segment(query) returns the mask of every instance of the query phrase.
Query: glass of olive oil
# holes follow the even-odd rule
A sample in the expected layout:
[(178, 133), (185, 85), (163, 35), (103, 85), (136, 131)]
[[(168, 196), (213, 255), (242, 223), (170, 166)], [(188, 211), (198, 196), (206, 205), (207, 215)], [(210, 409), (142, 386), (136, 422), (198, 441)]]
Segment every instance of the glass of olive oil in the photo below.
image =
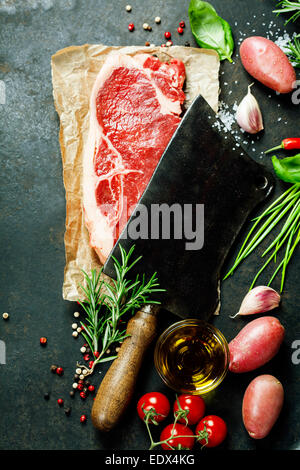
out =
[(217, 387), (223, 380), (227, 372), (229, 364), (229, 350), (227, 341), (221, 332), (214, 326), (206, 322), (196, 319), (188, 319), (174, 323), (162, 333), (157, 341), (154, 354), (155, 367), (165, 384), (176, 391), (182, 393), (188, 393), (196, 395), (201, 395), (211, 391)]

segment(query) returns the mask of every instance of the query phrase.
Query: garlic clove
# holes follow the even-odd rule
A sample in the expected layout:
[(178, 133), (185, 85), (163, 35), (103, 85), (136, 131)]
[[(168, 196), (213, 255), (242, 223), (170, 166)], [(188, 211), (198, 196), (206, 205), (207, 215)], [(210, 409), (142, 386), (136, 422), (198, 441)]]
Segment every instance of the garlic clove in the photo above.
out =
[(262, 115), (257, 101), (251, 92), (252, 84), (248, 86), (248, 92), (239, 105), (237, 109), (236, 116), (237, 122), (242, 129), (251, 134), (255, 134), (264, 129)]
[(279, 294), (273, 289), (269, 287), (265, 286), (257, 286), (248, 292), (244, 298), (241, 305), (238, 313), (233, 316), (230, 316), (230, 318), (234, 318), (239, 315), (246, 315), (263, 313), (278, 307), (281, 299)]

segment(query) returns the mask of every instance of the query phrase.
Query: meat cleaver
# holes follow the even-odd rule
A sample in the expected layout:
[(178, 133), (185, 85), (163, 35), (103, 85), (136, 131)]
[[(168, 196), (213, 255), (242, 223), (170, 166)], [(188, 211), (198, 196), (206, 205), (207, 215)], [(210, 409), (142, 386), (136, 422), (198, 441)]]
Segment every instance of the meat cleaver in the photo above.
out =
[[(167, 289), (161, 298), (163, 308), (183, 318), (199, 318), (207, 320), (220, 309), (220, 278), (222, 266), (234, 241), (247, 218), (257, 205), (265, 199), (273, 187), (273, 177), (265, 168), (254, 161), (243, 151), (203, 98), (199, 96), (194, 101), (186, 113), (163, 154), (149, 183), (104, 266), (104, 273), (111, 277), (115, 277), (113, 256), (120, 260), (119, 243), (127, 252), (134, 243), (134, 257), (142, 256), (141, 261), (135, 265), (132, 280), (138, 274), (152, 275), (156, 271), (161, 288)], [(130, 336), (123, 343), (118, 354), (101, 383), (92, 408), (92, 420), (95, 427), (102, 431), (110, 431), (122, 416), (131, 398), (145, 351), (155, 336), (159, 307), (147, 305), (128, 322), (127, 332)]]

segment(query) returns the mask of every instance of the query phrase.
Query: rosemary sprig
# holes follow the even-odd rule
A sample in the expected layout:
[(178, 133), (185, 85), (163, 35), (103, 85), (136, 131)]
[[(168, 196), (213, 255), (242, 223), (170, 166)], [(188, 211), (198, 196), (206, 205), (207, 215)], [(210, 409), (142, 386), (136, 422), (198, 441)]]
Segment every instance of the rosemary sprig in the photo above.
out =
[(152, 294), (165, 291), (160, 288), (155, 272), (147, 282), (144, 275), (140, 280), (138, 275), (134, 281), (127, 278), (128, 274), (135, 264), (140, 262), (141, 256), (132, 261), (131, 260), (134, 249), (133, 245), (127, 254), (125, 250), (120, 244), (121, 263), (114, 257), (114, 266), (116, 274), (116, 279), (112, 279), (110, 283), (102, 277), (102, 268), (97, 274), (96, 270), (92, 270), (90, 278), (84, 270), (83, 272), (86, 283), (86, 287), (80, 286), (85, 294), (86, 300), (80, 303), (86, 314), (86, 321), (81, 323), (82, 328), (81, 333), (85, 339), (94, 355), (94, 359), (92, 367), (88, 367), (84, 365), (76, 364), (85, 371), (85, 375), (91, 374), (98, 363), (109, 361), (114, 359), (118, 356), (107, 356), (107, 352), (110, 346), (114, 343), (122, 342), (127, 337), (126, 330), (121, 327), (122, 323), (122, 317), (127, 313), (133, 314), (136, 310), (146, 304), (160, 304), (160, 302), (151, 299)]
[(295, 67), (300, 68), (300, 39), (297, 39), (300, 37), (299, 33), (298, 35), (294, 37), (294, 42), (289, 42), (288, 53), (288, 54), (291, 58), (293, 60), (294, 64)]
[(295, 22), (300, 16), (300, 0), (293, 1), (285, 0), (281, 0), (276, 6), (277, 8), (272, 12), (277, 14), (278, 15), (283, 13), (287, 13), (292, 14), (289, 19), (284, 23), (286, 24), (290, 22), (290, 21)]
[(262, 258), (273, 249), (273, 251), (256, 275), (250, 287), (251, 290), (258, 278), (271, 261), (277, 262), (277, 256), (280, 250), (285, 247), (285, 250), (283, 258), (275, 270), (267, 285), (270, 285), (281, 268), (281, 283), (280, 292), (283, 291), (286, 273), (286, 269), (294, 251), (300, 240), (300, 184), (294, 184), (278, 198), (260, 215), (253, 220), (253, 224), (245, 239), (233, 265), (223, 279), (228, 278), (233, 273), (243, 260), (249, 256), (272, 231), (276, 228), (285, 216), (286, 218), (280, 229), (278, 234), (261, 256)]

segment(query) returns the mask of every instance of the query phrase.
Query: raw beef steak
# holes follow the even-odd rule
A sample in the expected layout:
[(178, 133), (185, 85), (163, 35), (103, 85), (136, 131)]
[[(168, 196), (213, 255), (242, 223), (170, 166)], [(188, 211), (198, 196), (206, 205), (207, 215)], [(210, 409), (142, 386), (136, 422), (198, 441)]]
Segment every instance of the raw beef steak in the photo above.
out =
[(90, 125), (88, 142), (84, 153), (83, 176), (83, 205), (86, 225), (90, 236), (90, 243), (97, 253), (102, 263), (104, 263), (144, 190), (163, 152), (180, 121), (181, 105), (185, 98), (182, 88), (185, 78), (185, 67), (181, 61), (173, 59), (168, 63), (161, 63), (157, 57), (146, 54), (139, 54), (133, 58), (127, 55), (113, 54), (107, 60), (99, 72), (92, 91), (90, 105)]

